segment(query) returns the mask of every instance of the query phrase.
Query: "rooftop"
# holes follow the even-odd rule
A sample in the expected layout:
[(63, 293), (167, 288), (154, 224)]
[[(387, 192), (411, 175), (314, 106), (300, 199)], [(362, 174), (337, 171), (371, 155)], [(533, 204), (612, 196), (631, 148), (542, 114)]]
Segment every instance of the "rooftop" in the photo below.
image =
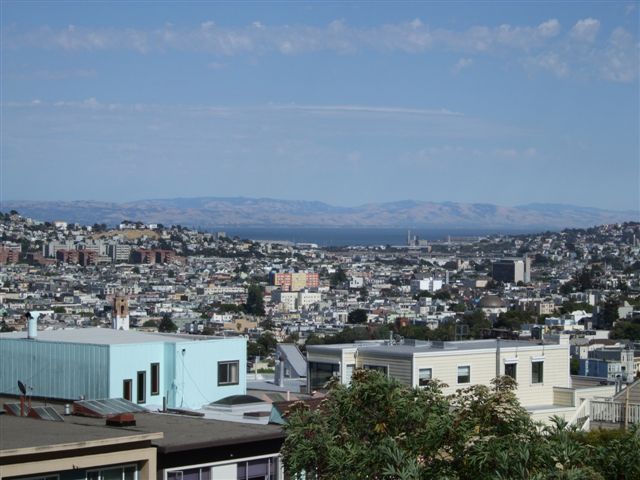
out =
[[(150, 343), (180, 343), (192, 341), (198, 341), (218, 339), (222, 340), (222, 337), (199, 336), (144, 332), (132, 330), (125, 331), (106, 328), (79, 328), (75, 329), (45, 330), (38, 331), (37, 337), (29, 341), (52, 342), (75, 343), (109, 345)], [(10, 332), (0, 334), (0, 340), (7, 339), (27, 339), (27, 332)]]
[[(405, 340), (405, 344), (390, 344), (381, 342), (375, 343), (357, 344), (348, 344), (316, 345), (307, 347), (308, 352), (337, 351), (344, 349), (353, 348), (362, 349), (363, 352), (372, 353), (379, 353), (391, 356), (412, 356), (415, 354), (434, 354), (448, 352), (460, 352), (486, 350), (495, 350), (498, 345), (498, 340), (494, 339), (487, 339), (485, 340), (449, 341), (423, 341)], [(521, 340), (503, 340), (499, 340), (501, 349), (530, 348), (538, 347), (540, 343)], [(544, 343), (545, 347), (553, 347), (559, 345), (556, 343)]]

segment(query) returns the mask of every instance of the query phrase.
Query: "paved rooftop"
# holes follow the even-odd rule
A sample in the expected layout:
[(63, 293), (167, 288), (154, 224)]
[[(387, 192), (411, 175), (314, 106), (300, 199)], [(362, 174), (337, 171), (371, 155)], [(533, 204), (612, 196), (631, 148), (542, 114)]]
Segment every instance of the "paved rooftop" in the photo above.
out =
[[(216, 340), (216, 339), (223, 340), (223, 337), (198, 336), (143, 332), (131, 330), (127, 331), (104, 328), (78, 328), (76, 329), (44, 330), (38, 332), (38, 336), (32, 341), (51, 342), (77, 343), (111, 345), (124, 344), (153, 343), (179, 343), (193, 341)], [(0, 334), (0, 340), (7, 339), (27, 339), (27, 332), (10, 332)]]

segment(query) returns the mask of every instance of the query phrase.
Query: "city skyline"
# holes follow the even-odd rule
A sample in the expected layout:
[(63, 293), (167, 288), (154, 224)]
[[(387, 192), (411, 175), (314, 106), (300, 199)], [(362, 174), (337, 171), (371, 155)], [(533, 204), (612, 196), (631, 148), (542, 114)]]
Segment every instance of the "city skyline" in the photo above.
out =
[(38, 2), (2, 2), (2, 200), (81, 200), (124, 201), (150, 198), (242, 196), (310, 200), (348, 206), (407, 199), (514, 205), (543, 202), (637, 211), (640, 201), (638, 52), (638, 8), (636, 3), (469, 3), (441, 4), (393, 3), (189, 3), (185, 4)]

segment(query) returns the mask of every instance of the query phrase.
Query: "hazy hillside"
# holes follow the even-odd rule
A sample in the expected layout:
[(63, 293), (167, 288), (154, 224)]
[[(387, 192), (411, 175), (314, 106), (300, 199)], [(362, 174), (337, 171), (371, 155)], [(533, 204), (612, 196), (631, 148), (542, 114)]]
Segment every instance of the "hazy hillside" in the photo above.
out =
[(2, 206), (3, 211), (16, 210), (22, 214), (40, 220), (50, 221), (59, 219), (84, 224), (103, 223), (114, 225), (126, 219), (148, 223), (177, 224), (202, 227), (251, 226), (380, 227), (405, 227), (414, 228), (437, 227), (482, 228), (551, 228), (580, 227), (639, 220), (638, 212), (622, 212), (566, 205), (544, 204), (533, 204), (514, 207), (505, 207), (488, 204), (443, 203), (412, 201), (367, 204), (356, 207), (339, 207), (320, 202), (308, 201), (293, 201), (264, 198), (227, 198), (202, 197), (147, 200), (124, 203), (86, 201), (58, 202), (20, 201), (5, 201)]

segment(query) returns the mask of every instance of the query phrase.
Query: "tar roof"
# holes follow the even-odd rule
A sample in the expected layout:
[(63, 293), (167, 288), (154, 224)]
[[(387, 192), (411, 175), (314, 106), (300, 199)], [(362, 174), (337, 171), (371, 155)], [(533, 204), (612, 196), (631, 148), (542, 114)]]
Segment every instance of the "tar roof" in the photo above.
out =
[[(196, 336), (191, 337), (144, 332), (135, 331), (131, 330), (127, 331), (103, 328), (79, 328), (77, 329), (45, 330), (39, 331), (37, 337), (32, 341), (76, 343), (114, 345), (121, 344), (156, 343), (180, 343), (190, 341), (216, 340), (209, 337), (205, 338)], [(27, 332), (12, 332), (0, 334), (0, 339), (27, 339)]]
[(105, 425), (105, 420), (78, 416), (65, 416), (65, 422), (54, 422), (0, 415), (0, 425), (2, 433), (0, 437), (0, 449), (19, 448), (94, 440), (145, 435), (159, 432), (163, 433), (163, 438), (153, 440), (152, 444), (165, 453), (226, 445), (249, 443), (256, 441), (285, 438), (281, 427), (274, 425), (256, 425), (166, 414), (135, 413), (136, 425), (124, 427), (110, 427)]
[(140, 441), (144, 438), (139, 435), (146, 435), (153, 432), (128, 431), (100, 426), (77, 425), (66, 422), (58, 422), (35, 419), (27, 417), (19, 417), (3, 414), (0, 418), (0, 450), (3, 456), (8, 455), (10, 451), (31, 448), (37, 448), (41, 450), (45, 447), (58, 446), (60, 450), (66, 444), (80, 443), (122, 443)]

